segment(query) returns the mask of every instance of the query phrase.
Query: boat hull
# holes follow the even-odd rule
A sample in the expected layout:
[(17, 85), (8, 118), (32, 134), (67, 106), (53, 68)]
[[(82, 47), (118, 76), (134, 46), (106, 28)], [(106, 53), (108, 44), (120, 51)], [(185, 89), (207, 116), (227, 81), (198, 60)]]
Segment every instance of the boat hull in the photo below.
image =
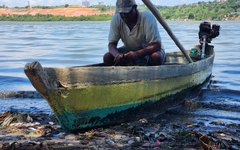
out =
[[(186, 92), (204, 83), (211, 76), (212, 70), (212, 66), (214, 58), (214, 53), (211, 56), (203, 60), (189, 64), (140, 67), (81, 67), (60, 69), (54, 68), (42, 68), (39, 63), (29, 64), (25, 65), (25, 72), (36, 89), (45, 97), (62, 126), (64, 128), (70, 131), (106, 125), (114, 124), (127, 121), (131, 118), (129, 113), (135, 114), (143, 109), (150, 109), (154, 107), (160, 111), (167, 107), (163, 102), (172, 97), (186, 94)], [(175, 99), (174, 102), (180, 102), (180, 99)]]
[[(68, 91), (68, 96), (64, 97), (58, 95), (59, 98), (54, 98), (50, 100), (52, 108), (55, 108), (55, 112), (58, 112), (58, 117), (63, 127), (69, 130), (80, 129), (87, 128), (95, 126), (100, 126), (117, 123), (125, 120), (123, 119), (126, 117), (125, 122), (129, 113), (118, 113), (132, 108), (141, 109), (136, 107), (146, 107), (143, 105), (149, 105), (149, 103), (156, 105), (153, 103), (158, 103), (167, 98), (181, 93), (182, 94), (197, 86), (202, 84), (211, 74), (211, 66), (205, 70), (191, 75), (170, 79), (150, 81), (145, 81), (130, 83), (126, 83), (110, 85), (104, 85), (92, 86), (84, 88), (78, 89), (73, 89)], [(64, 104), (57, 108), (58, 103)], [(115, 115), (116, 119), (110, 117)], [(125, 114), (127, 116), (120, 116), (121, 115)], [(187, 82), (191, 79), (191, 83)], [(136, 113), (133, 110), (132, 113)]]

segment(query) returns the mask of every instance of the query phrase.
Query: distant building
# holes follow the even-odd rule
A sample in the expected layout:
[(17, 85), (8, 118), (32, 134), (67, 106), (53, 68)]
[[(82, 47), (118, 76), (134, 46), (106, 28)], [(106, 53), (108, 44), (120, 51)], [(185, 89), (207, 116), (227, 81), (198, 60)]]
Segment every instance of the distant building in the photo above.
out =
[(75, 4), (73, 5), (69, 5), (69, 7), (76, 8), (78, 8), (82, 6), (82, 5)]
[(30, 0), (28, 0), (28, 8), (31, 8), (31, 4)]
[(104, 2), (98, 2), (98, 6), (104, 6)]
[(82, 6), (89, 7), (90, 6), (90, 2), (87, 0), (83, 1), (82, 2)]
[(221, 2), (222, 3), (228, 1), (226, 0), (216, 0), (216, 2)]

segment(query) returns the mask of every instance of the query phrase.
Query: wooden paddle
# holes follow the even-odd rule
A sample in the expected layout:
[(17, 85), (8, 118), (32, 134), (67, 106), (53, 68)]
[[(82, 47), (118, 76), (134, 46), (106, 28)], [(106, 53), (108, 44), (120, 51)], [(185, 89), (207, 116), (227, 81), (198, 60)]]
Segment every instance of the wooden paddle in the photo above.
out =
[(156, 18), (159, 22), (164, 28), (175, 43), (182, 52), (186, 58), (189, 62), (190, 63), (194, 62), (192, 60), (186, 52), (184, 48), (175, 36), (167, 24), (161, 16), (157, 9), (156, 8), (152, 3), (150, 0), (142, 0), (145, 5), (146, 5)]

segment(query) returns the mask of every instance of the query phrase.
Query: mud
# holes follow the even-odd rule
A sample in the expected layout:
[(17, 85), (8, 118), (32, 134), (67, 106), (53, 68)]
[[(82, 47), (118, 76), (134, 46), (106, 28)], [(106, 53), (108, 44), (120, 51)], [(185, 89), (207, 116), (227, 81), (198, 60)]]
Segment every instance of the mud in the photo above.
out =
[[(62, 129), (59, 123), (50, 110), (42, 111), (44, 108), (34, 109), (32, 106), (31, 109), (17, 109), (5, 112), (0, 115), (0, 149), (6, 150), (11, 149), (27, 150), (30, 149), (68, 149), (72, 150), (77, 149), (165, 149), (217, 149), (231, 149), (235, 150), (240, 149), (240, 113), (239, 108), (240, 104), (239, 91), (215, 90), (206, 89), (201, 91), (197, 97), (186, 99), (181, 104), (176, 107), (167, 109), (165, 113), (155, 113), (142, 116), (146, 117), (131, 122), (127, 122), (116, 125), (91, 129), (72, 133), (66, 131)], [(41, 97), (35, 93), (29, 92), (18, 92), (16, 93), (4, 93), (6, 98), (2, 102), (8, 101), (8, 98), (29, 98), (33, 97), (31, 100), (42, 101), (34, 97)], [(44, 100), (38, 105), (43, 105)], [(36, 105), (35, 101), (32, 105)]]
[(63, 130), (57, 120), (53, 115), (41, 114), (29, 114), (25, 112), (6, 112), (1, 114), (0, 121), (1, 126), (0, 131), (0, 149), (6, 150), (11, 149), (27, 150), (34, 149), (72, 149), (70, 150), (79, 149), (182, 149), (186, 148), (193, 149), (209, 148), (209, 147), (217, 149), (240, 149), (240, 124), (230, 123), (223, 122), (225, 121), (200, 118), (194, 118), (195, 122), (191, 117), (186, 116), (179, 118), (174, 117), (173, 109), (166, 113), (153, 118), (143, 118), (137, 121), (101, 128), (97, 128), (85, 131), (81, 131), (74, 133), (70, 133)]

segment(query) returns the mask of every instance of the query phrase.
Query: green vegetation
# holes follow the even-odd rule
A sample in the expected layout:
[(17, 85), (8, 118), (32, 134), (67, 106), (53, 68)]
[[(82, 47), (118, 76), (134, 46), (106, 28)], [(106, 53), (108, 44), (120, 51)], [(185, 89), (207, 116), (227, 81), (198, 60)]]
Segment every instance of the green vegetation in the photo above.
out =
[(227, 18), (231, 18), (238, 17), (240, 16), (240, 1), (238, 0), (228, 0), (224, 2), (200, 2), (196, 4), (186, 5), (177, 6), (171, 7), (163, 7), (159, 6), (158, 8), (160, 11), (163, 17), (167, 19), (184, 19), (203, 20), (223, 20)]
[(95, 8), (102, 12), (104, 12), (110, 10), (115, 10), (115, 7), (113, 6), (93, 6), (93, 8)]
[[(195, 4), (175, 6), (171, 7), (163, 6), (157, 6), (158, 9), (163, 17), (163, 18), (171, 20), (177, 20), (181, 19), (181, 20), (185, 19), (189, 20), (222, 20), (229, 19), (240, 18), (240, 1), (238, 0), (227, 0), (224, 2), (199, 2)], [(102, 21), (111, 19), (111, 15), (102, 15), (88, 16), (70, 17), (60, 16), (48, 15), (44, 15), (38, 14), (34, 16), (28, 15), (22, 15), (20, 16), (16, 15), (10, 16), (4, 15), (0, 16), (0, 21), (86, 21), (98, 21), (102, 20)], [(114, 9), (114, 7), (112, 6), (91, 6), (103, 12)], [(36, 6), (35, 8), (51, 9), (55, 8), (59, 8), (58, 6), (54, 7), (44, 6)], [(141, 10), (147, 10), (146, 6), (142, 5), (141, 5), (137, 7)], [(67, 4), (63, 6), (60, 8), (65, 7), (72, 7), (71, 6)], [(24, 8), (16, 8), (15, 12), (17, 9), (21, 10)], [(1, 6), (4, 7), (6, 6)]]
[(60, 16), (48, 15), (44, 15), (38, 14), (34, 16), (30, 15), (14, 15), (10, 16), (4, 15), (0, 16), (0, 21), (101, 21), (110, 20), (112, 16), (110, 15), (100, 15), (88, 16), (70, 17)]

